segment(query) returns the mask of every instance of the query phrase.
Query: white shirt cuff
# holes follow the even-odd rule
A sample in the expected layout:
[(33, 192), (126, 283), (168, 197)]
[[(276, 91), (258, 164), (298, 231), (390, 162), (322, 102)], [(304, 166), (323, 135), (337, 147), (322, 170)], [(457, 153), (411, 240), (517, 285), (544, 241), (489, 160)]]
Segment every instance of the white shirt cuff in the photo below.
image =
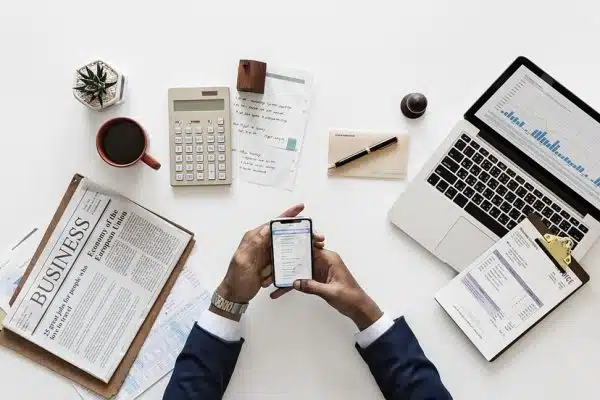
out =
[(241, 338), (241, 329), (240, 322), (231, 320), (222, 316), (216, 314), (206, 309), (198, 320), (197, 323), (202, 329), (225, 341), (232, 342), (238, 342)]
[(394, 322), (390, 317), (385, 314), (383, 314), (377, 321), (367, 328), (362, 331), (358, 332), (355, 336), (356, 342), (361, 348), (365, 348), (369, 346), (374, 342), (386, 332), (393, 326)]

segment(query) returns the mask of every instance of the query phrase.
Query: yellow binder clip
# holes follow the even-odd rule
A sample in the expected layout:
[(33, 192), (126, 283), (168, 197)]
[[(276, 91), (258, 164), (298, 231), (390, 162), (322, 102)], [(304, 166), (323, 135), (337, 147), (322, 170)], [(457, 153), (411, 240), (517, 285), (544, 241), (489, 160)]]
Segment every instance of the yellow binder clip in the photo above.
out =
[(561, 237), (547, 233), (543, 235), (544, 241), (539, 241), (542, 246), (542, 248), (553, 261), (557, 268), (562, 272), (563, 272), (570, 266), (572, 258), (571, 254), (574, 242), (570, 237)]

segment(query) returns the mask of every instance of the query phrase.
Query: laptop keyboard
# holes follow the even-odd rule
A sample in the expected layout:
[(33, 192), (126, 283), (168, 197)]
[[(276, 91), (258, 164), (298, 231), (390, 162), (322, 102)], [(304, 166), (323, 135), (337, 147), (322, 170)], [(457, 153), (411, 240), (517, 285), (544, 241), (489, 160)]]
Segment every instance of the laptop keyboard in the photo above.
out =
[(583, 223), (541, 192), (533, 182), (517, 173), (495, 157), (479, 141), (463, 133), (426, 181), (496, 234), (501, 237), (532, 213), (537, 213), (554, 235), (572, 237), (575, 248), (589, 230)]

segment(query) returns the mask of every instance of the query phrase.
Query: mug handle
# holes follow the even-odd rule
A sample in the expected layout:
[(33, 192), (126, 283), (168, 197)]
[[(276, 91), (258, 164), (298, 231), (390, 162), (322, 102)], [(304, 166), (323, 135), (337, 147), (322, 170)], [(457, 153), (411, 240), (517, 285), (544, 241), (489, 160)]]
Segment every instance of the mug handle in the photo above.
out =
[(148, 165), (150, 167), (155, 170), (159, 170), (161, 168), (161, 164), (154, 158), (145, 152), (142, 156), (141, 161)]

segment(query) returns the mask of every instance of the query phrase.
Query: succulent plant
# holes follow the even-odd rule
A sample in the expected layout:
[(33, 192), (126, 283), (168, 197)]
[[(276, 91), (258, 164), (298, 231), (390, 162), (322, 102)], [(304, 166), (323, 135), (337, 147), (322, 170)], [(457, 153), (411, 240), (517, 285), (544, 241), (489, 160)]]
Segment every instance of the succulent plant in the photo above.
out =
[(99, 61), (96, 65), (96, 70), (95, 74), (88, 66), (85, 66), (85, 71), (78, 70), (80, 85), (73, 88), (74, 89), (85, 95), (90, 96), (89, 103), (91, 103), (96, 99), (98, 99), (101, 107), (104, 107), (103, 98), (107, 93), (107, 89), (113, 86), (117, 83), (117, 79), (113, 82), (106, 82), (107, 78), (107, 73)]

